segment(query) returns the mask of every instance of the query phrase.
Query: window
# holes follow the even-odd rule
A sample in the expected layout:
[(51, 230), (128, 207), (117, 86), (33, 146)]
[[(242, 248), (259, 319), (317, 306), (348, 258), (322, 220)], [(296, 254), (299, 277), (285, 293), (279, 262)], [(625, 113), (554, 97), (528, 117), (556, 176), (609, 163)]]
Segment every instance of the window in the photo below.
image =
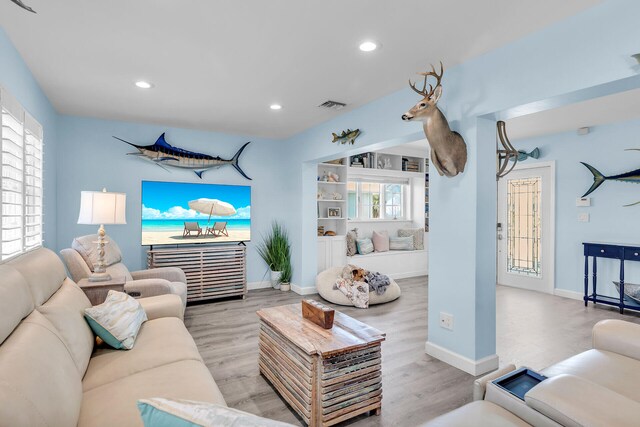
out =
[(541, 277), (541, 214), (540, 210), (541, 200), (541, 177), (536, 177), (521, 179), (512, 179), (507, 181), (507, 272), (536, 277)]
[(42, 127), (4, 90), (0, 88), (0, 133), (2, 161), (0, 165), (1, 185), (1, 227), (0, 250), (1, 259), (4, 260), (42, 245), (42, 233), (43, 142)]
[(357, 179), (353, 181), (348, 181), (347, 190), (348, 218), (354, 220), (403, 220), (410, 219), (407, 214), (406, 202), (409, 198), (408, 195), (410, 187), (408, 181), (390, 183), (386, 182), (372, 182), (366, 178), (361, 181)]

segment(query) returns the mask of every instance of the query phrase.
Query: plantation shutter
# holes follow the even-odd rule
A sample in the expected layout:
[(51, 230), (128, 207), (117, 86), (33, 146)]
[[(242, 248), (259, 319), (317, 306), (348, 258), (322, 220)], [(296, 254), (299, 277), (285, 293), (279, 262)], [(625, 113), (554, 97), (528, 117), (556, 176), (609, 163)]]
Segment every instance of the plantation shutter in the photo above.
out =
[(0, 97), (1, 125), (0, 129), (2, 162), (0, 163), (1, 187), (1, 228), (0, 253), (2, 260), (7, 259), (33, 248), (42, 245), (42, 128), (32, 117), (28, 115), (16, 100), (4, 90), (0, 88)]

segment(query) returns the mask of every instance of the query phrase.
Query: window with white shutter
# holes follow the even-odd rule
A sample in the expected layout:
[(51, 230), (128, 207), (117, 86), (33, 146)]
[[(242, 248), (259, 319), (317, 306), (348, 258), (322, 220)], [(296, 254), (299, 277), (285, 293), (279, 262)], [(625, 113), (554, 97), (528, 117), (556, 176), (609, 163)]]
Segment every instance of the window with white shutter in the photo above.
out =
[(43, 169), (43, 134), (41, 125), (27, 113), (13, 97), (0, 87), (0, 99), (1, 123), (0, 132), (2, 160), (0, 164), (1, 188), (1, 228), (0, 251), (1, 259), (4, 260), (42, 245)]

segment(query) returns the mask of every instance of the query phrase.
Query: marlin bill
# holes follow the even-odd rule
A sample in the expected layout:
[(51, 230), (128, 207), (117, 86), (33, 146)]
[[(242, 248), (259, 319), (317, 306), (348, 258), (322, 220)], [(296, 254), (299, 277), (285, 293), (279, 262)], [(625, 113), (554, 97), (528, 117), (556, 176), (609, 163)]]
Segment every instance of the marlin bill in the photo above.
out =
[[(629, 172), (611, 176), (605, 176), (595, 168), (587, 163), (581, 162), (593, 175), (594, 182), (588, 190), (582, 197), (585, 197), (590, 194), (606, 181), (615, 181), (635, 183), (637, 184), (640, 183), (640, 168)], [(640, 202), (637, 202), (627, 206), (639, 204)]]
[(194, 152), (175, 147), (166, 142), (165, 137), (165, 133), (163, 133), (154, 144), (145, 146), (137, 145), (115, 136), (112, 137), (136, 148), (138, 152), (128, 154), (142, 157), (165, 169), (165, 166), (193, 170), (196, 175), (201, 179), (204, 172), (210, 169), (218, 168), (227, 165), (231, 165), (246, 179), (251, 180), (240, 167), (238, 162), (239, 158), (243, 151), (250, 142), (245, 143), (235, 154), (231, 159), (224, 159), (218, 156), (214, 157), (206, 154)]

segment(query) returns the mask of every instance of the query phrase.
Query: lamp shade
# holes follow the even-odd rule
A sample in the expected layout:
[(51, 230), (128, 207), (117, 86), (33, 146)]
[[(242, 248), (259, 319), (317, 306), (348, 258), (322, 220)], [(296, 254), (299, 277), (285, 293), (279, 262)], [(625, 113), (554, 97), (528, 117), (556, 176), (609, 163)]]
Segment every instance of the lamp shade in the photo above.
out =
[(81, 200), (79, 216), (77, 223), (82, 224), (94, 225), (103, 224), (126, 224), (126, 215), (125, 211), (126, 205), (126, 194), (121, 193), (90, 191), (81, 191)]

